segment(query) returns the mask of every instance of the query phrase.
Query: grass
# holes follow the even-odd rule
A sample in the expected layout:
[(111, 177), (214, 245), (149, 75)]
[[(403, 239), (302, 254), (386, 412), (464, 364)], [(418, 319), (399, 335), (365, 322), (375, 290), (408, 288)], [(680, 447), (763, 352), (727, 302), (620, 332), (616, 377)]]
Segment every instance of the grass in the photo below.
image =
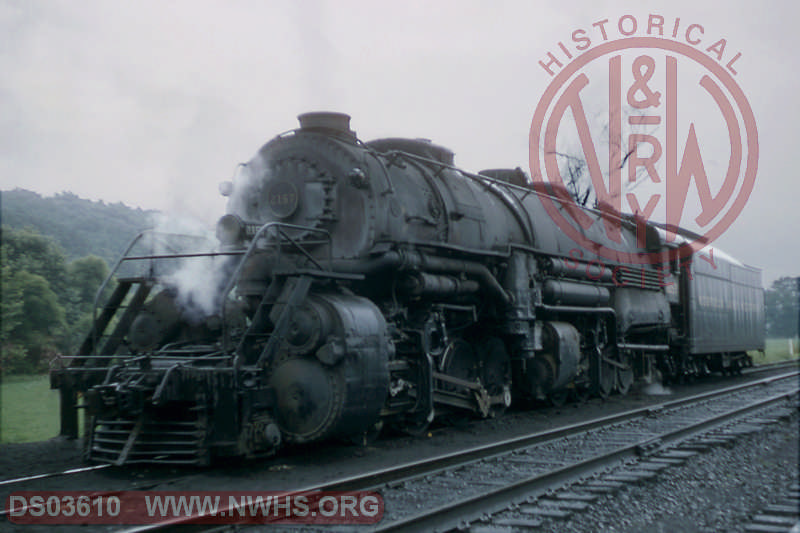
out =
[(796, 358), (800, 355), (800, 340), (796, 336), (792, 341), (792, 346), (794, 351), (793, 355), (789, 353), (789, 338), (770, 338), (766, 339), (766, 347), (764, 356), (757, 352), (751, 352), (755, 364), (764, 364)]
[(49, 439), (57, 435), (59, 430), (59, 395), (57, 390), (49, 390), (49, 376), (45, 375), (4, 376), (0, 389), (0, 444), (29, 442)]

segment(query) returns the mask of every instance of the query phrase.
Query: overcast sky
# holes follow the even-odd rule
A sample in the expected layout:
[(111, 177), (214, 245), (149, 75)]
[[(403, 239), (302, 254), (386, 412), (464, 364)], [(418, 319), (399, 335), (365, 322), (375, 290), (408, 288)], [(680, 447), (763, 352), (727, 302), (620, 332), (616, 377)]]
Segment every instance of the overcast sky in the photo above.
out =
[(739, 2), (664, 1), (660, 2), (584, 1), (557, 2), (377, 1), (180, 1), (0, 0), (0, 190), (23, 187), (47, 195), (67, 190), (88, 198), (177, 212), (213, 223), (225, 208), (216, 185), (231, 178), (237, 162), (246, 161), (273, 135), (296, 127), (296, 114), (312, 110), (337, 110), (353, 115), (352, 126), (362, 139), (390, 136), (427, 137), (456, 151), (456, 164), (472, 171), (490, 167), (528, 167), (528, 136), (534, 109), (551, 78), (537, 63), (579, 28), (590, 28), (593, 22), (633, 14), (642, 24), (650, 13), (703, 26), (706, 43), (727, 38), (726, 58), (739, 51), (736, 79), (752, 105), (759, 131), (760, 155), (756, 186), (743, 213), (716, 244), (741, 260), (765, 269), (765, 284), (782, 275), (800, 275), (800, 178), (797, 174), (800, 80), (796, 34), (800, 11), (795, 1)]

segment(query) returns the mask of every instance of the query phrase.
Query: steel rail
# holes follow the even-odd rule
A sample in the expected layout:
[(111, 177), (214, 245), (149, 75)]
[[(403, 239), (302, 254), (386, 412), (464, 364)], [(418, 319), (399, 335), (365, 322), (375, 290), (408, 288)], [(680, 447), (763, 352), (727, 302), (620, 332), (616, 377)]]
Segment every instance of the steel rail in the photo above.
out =
[(747, 375), (785, 368), (798, 367), (800, 364), (800, 359), (791, 359), (789, 360), (780, 361), (759, 365), (755, 365), (751, 367), (745, 368), (741, 371), (743, 375)]
[(800, 371), (796, 370), (792, 372), (771, 376), (747, 383), (724, 388), (662, 403), (630, 410), (607, 416), (484, 445), (375, 471), (300, 489), (301, 492), (317, 490), (358, 490), (374, 488), (383, 484), (432, 474), (457, 465), (463, 465), (505, 454), (515, 450), (566, 436), (620, 423), (666, 410), (703, 401), (800, 375)]
[(44, 473), (4, 480), (0, 480), (0, 486), (8, 485), (45, 478), (57, 477), (97, 470), (107, 468), (113, 466), (110, 464), (103, 464), (69, 469), (59, 472)]
[(506, 509), (510, 502), (533, 496), (539, 496), (556, 486), (560, 486), (603, 471), (610, 466), (641, 456), (643, 452), (657, 443), (660, 449), (684, 440), (691, 436), (704, 433), (737, 418), (783, 401), (798, 394), (800, 389), (795, 388), (726, 412), (718, 415), (713, 415), (702, 420), (678, 429), (667, 431), (654, 438), (648, 438), (633, 444), (624, 446), (612, 451), (514, 483), (473, 496), (397, 521), (380, 525), (372, 531), (380, 532), (448, 530), (479, 519), (488, 514)]
[[(33, 474), (29, 476), (0, 480), (0, 486), (7, 485), (40, 479), (77, 474), (99, 470), (113, 466), (109, 464), (96, 465), (66, 469), (60, 472), (48, 472), (41, 474)], [(795, 366), (798, 364), (798, 360), (791, 360), (759, 365), (743, 371), (750, 374)], [(336, 488), (340, 487), (347, 488), (348, 479), (331, 482), (330, 488)], [(410, 473), (415, 469), (409, 465), (402, 465), (396, 468), (399, 470), (403, 468), (410, 467)], [(107, 358), (112, 356), (93, 356)], [(425, 462), (426, 460), (411, 464), (417, 464)], [(667, 404), (659, 404), (659, 408)], [(349, 479), (357, 480), (357, 476)]]
[[(503, 455), (544, 442), (651, 415), (658, 412), (704, 401), (798, 376), (799, 370), (679, 399), (544, 431), (434, 457), (293, 490), (286, 491), (287, 496), (324, 491), (350, 491), (375, 489), (388, 483), (413, 480), (458, 466), (462, 466)], [(182, 528), (192, 523), (196, 517), (176, 517), (164, 522), (137, 526), (121, 530), (127, 533), (141, 533), (155, 531), (167, 531), (174, 527)], [(392, 531), (395, 526), (410, 530), (431, 530), (424, 520), (433, 520), (432, 524), (438, 520), (419, 516), (378, 527), (378, 531)], [(561, 476), (572, 475), (581, 468), (573, 466), (554, 470), (540, 477), (550, 480), (548, 486), (552, 486)], [(635, 453), (651, 444), (652, 438), (625, 448), (625, 452), (612, 452), (609, 456), (620, 453), (627, 457), (631, 449)], [(604, 455), (603, 460), (597, 459), (597, 464), (607, 464), (610, 459)], [(776, 396), (782, 399), (788, 395), (797, 394), (796, 390), (789, 393), (782, 393)], [(210, 531), (207, 527), (195, 525), (198, 531)], [(464, 512), (477, 504), (471, 499)], [(661, 437), (662, 442), (670, 442), (670, 436)], [(452, 514), (448, 514), (450, 527), (457, 525), (452, 523)], [(227, 513), (231, 509), (225, 508), (220, 510)], [(445, 513), (446, 509), (441, 508), (436, 510)], [(419, 520), (423, 522), (407, 522), (409, 520)], [(686, 430), (676, 430), (676, 435)], [(512, 490), (507, 487), (498, 491)], [(713, 423), (717, 418), (704, 423)], [(484, 509), (478, 516), (485, 513)]]

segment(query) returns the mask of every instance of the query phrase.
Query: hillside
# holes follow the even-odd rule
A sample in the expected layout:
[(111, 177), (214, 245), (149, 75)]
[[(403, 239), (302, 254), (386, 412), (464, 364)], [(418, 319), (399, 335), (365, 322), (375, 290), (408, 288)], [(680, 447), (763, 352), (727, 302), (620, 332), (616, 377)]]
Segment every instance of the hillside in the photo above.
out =
[(157, 212), (128, 207), (121, 203), (110, 204), (83, 199), (67, 191), (51, 197), (44, 197), (34, 192), (18, 188), (13, 190), (0, 192), (0, 219), (3, 225), (16, 229), (31, 228), (44, 235), (51, 236), (63, 249), (70, 261), (91, 254), (101, 257), (111, 266), (117, 261), (132, 238), (142, 230), (152, 226), (151, 218)]

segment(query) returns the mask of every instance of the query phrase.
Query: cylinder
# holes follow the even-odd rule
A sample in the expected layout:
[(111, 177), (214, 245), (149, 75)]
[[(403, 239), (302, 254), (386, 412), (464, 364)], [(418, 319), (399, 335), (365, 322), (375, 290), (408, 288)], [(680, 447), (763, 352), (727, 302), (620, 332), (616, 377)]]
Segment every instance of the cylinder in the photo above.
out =
[[(314, 295), (314, 301), (325, 307), (329, 324), (327, 337), (319, 340), (325, 343), (316, 352), (314, 357), (302, 353), (278, 360), (270, 369), (269, 387), (274, 391), (275, 401), (272, 414), (281, 432), (282, 440), (291, 443), (306, 443), (333, 437), (357, 435), (366, 431), (378, 421), (385, 400), (389, 393), (389, 378), (388, 361), (391, 347), (386, 322), (381, 312), (371, 301), (358, 296), (325, 293)], [(307, 338), (301, 333), (297, 340), (308, 346)], [(298, 324), (298, 332), (307, 326)], [(314, 321), (309, 322), (315, 328)]]
[(610, 299), (610, 294), (607, 288), (599, 286), (566, 281), (550, 279), (544, 282), (543, 293), (544, 303), (556, 305), (601, 306), (607, 305)]
[(613, 273), (612, 269), (605, 265), (599, 262), (574, 262), (571, 264), (567, 259), (553, 257), (547, 259), (544, 265), (545, 272), (554, 275), (593, 281), (606, 282), (611, 282)]
[(480, 287), (479, 283), (473, 280), (463, 280), (453, 276), (428, 274), (423, 272), (417, 272), (404, 277), (402, 287), (414, 296), (443, 296), (464, 294), (477, 292)]

